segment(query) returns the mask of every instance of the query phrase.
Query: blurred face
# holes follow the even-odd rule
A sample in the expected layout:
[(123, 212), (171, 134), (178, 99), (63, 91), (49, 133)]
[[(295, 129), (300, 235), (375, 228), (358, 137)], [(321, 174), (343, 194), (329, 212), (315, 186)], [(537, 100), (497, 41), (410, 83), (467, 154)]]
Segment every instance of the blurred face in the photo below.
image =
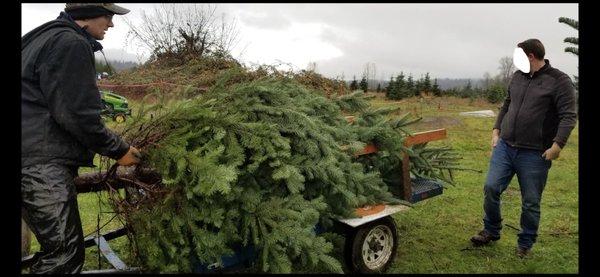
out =
[(113, 15), (105, 15), (107, 16), (102, 16), (95, 18), (82, 20), (80, 21), (82, 26), (87, 26), (87, 32), (93, 37), (98, 40), (102, 40), (106, 32), (110, 27), (114, 27), (112, 20)]
[(513, 58), (513, 64), (520, 70), (524, 73), (529, 73), (531, 69), (531, 57), (533, 57), (533, 54), (528, 55), (524, 52), (522, 48), (518, 47), (514, 49)]

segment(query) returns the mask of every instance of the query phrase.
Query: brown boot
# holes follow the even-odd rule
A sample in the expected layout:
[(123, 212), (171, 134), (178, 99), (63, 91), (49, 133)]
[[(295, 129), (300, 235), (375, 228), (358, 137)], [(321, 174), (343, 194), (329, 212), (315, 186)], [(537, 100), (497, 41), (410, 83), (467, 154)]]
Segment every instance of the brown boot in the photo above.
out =
[(527, 248), (517, 247), (516, 254), (519, 258), (526, 258), (530, 255), (531, 251), (531, 249)]
[(494, 236), (484, 229), (485, 230), (480, 231), (476, 236), (471, 237), (471, 242), (476, 246), (480, 246), (489, 244), (492, 241), (496, 241), (500, 239), (500, 236)]

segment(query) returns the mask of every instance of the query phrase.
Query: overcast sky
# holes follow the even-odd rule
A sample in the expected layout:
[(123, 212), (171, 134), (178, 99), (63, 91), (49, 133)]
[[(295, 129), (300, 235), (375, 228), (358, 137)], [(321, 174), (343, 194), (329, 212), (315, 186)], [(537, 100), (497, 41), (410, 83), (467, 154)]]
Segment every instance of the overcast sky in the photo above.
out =
[[(546, 58), (550, 60), (552, 65), (570, 75), (578, 75), (578, 56), (563, 51), (568, 45), (562, 41), (567, 37), (579, 37), (576, 30), (557, 21), (562, 16), (578, 20), (578, 4), (399, 4), (216, 4), (218, 13), (224, 13), (237, 19), (240, 32), (240, 40), (233, 52), (233, 56), (246, 63), (274, 64), (279, 61), (292, 64), (298, 69), (306, 68), (310, 62), (316, 62), (318, 72), (330, 77), (360, 78), (366, 63), (375, 63), (377, 78), (389, 79), (390, 74), (411, 73), (415, 78), (427, 72), (434, 78), (481, 78), (486, 71), (493, 75), (498, 73), (499, 58), (511, 55), (518, 42), (531, 38), (538, 38), (545, 44)], [(125, 39), (128, 27), (120, 16), (115, 16), (113, 21), (116, 26), (108, 31), (102, 43), (109, 59), (122, 60), (144, 60), (148, 52), (134, 46)], [(57, 17), (65, 4), (22, 4), (21, 35), (42, 24)], [(132, 10), (126, 17), (137, 23), (142, 12), (152, 13), (156, 4), (120, 4)], [(123, 54), (115, 50), (125, 50), (128, 54)]]

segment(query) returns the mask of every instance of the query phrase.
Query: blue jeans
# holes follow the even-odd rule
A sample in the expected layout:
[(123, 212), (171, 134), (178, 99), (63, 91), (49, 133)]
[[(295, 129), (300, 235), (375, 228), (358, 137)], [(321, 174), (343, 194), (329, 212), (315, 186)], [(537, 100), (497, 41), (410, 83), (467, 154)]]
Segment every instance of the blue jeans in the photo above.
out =
[(543, 151), (512, 147), (500, 138), (497, 144), (493, 150), (488, 173), (484, 188), (484, 228), (491, 234), (498, 237), (502, 228), (501, 205), (501, 194), (505, 191), (515, 174), (517, 175), (522, 198), (522, 207), (520, 223), (521, 227), (521, 231), (518, 235), (518, 246), (528, 249), (532, 247), (536, 240), (540, 217), (540, 205), (542, 193), (546, 183), (549, 170), (551, 166), (551, 162), (542, 157)]

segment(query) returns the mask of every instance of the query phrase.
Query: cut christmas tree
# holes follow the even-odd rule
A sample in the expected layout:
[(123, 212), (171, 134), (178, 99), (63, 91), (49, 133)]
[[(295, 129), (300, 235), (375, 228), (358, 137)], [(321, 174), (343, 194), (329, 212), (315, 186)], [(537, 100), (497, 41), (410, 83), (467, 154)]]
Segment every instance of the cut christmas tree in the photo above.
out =
[[(401, 164), (400, 154), (405, 149), (415, 163), (411, 171), (416, 175), (452, 182), (446, 173), (457, 168), (457, 157), (450, 148), (434, 148), (423, 145), (406, 150), (402, 142), (408, 133), (407, 126), (417, 121), (408, 115), (397, 117), (391, 116), (398, 108), (371, 109), (366, 96), (360, 92), (335, 98), (328, 97), (321, 91), (312, 90), (286, 76), (249, 78), (244, 70), (234, 69), (226, 72), (209, 91), (190, 99), (159, 103), (142, 109), (122, 133), (126, 140), (141, 150), (144, 156), (143, 161), (128, 178), (120, 178), (116, 175), (107, 175), (106, 182), (117, 188), (124, 181), (138, 189), (124, 200), (119, 193), (112, 193), (114, 206), (129, 226), (136, 256), (144, 270), (160, 272), (190, 272), (197, 263), (208, 264), (219, 263), (222, 256), (233, 254), (236, 246), (253, 245), (258, 254), (256, 271), (279, 273), (300, 272), (342, 272), (340, 257), (333, 255), (333, 234), (315, 234), (315, 226), (332, 226), (332, 219), (354, 217), (353, 209), (369, 204), (396, 204), (404, 202), (391, 193), (386, 182)], [(374, 143), (380, 151), (358, 158), (352, 155), (364, 147), (366, 143)], [(350, 113), (356, 119), (350, 124), (344, 117)]]

